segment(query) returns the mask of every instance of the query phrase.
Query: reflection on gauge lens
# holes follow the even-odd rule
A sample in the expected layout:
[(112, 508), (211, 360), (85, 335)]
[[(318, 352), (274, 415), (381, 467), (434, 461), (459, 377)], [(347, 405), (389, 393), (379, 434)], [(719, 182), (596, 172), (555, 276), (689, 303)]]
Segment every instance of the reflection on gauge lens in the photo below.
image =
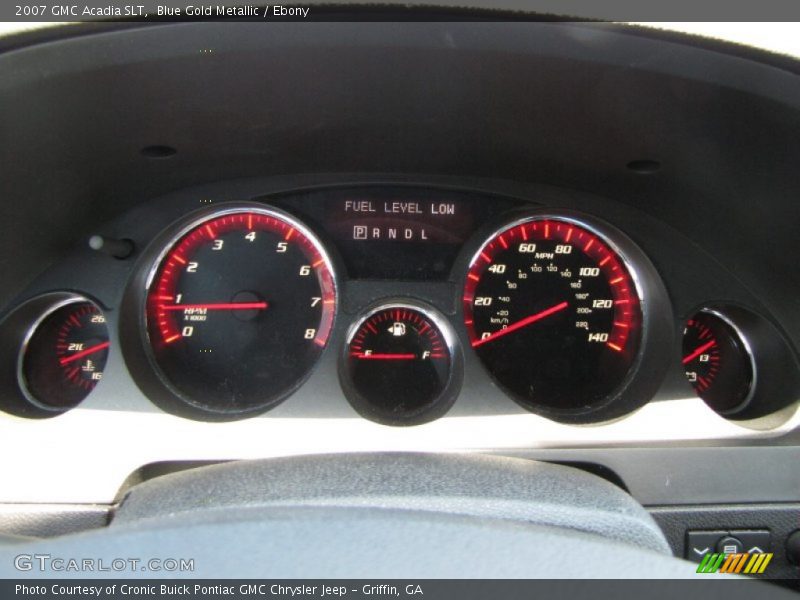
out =
[(229, 210), (197, 223), (171, 246), (158, 267), (147, 296), (147, 328), (154, 361), (163, 376), (185, 403), (210, 412), (233, 414), (252, 412), (270, 407), (294, 390), (306, 377), (326, 346), (334, 317), (336, 297), (331, 265), (318, 242), (301, 226), (280, 213), (252, 208)]
[(498, 383), (526, 408), (554, 413), (586, 410), (603, 401), (617, 390), (628, 375), (639, 350), (642, 318), (639, 296), (632, 277), (622, 259), (602, 237), (577, 223), (557, 218), (533, 218), (505, 229), (486, 242), (476, 255), (468, 271), (463, 301), (465, 322), (472, 346), (480, 359)]
[(722, 414), (738, 409), (747, 399), (751, 391), (754, 375), (752, 362), (744, 341), (736, 330), (725, 318), (713, 312), (701, 311), (688, 320), (684, 330), (683, 345), (683, 363), (687, 377), (697, 393), (710, 407)]
[(102, 377), (108, 354), (109, 340), (105, 317), (95, 304), (84, 301), (77, 301), (58, 308), (46, 317), (37, 327), (28, 341), (22, 360), (23, 385), (34, 401), (45, 406), (60, 409), (67, 409), (76, 406), (91, 392)]
[(389, 424), (401, 424), (424, 421), (426, 416), (442, 398), (450, 383), (453, 357), (444, 333), (432, 318), (418, 309), (404, 305), (393, 305), (380, 308), (364, 319), (355, 330), (348, 345), (344, 368), (348, 396), (356, 409), (369, 418)]

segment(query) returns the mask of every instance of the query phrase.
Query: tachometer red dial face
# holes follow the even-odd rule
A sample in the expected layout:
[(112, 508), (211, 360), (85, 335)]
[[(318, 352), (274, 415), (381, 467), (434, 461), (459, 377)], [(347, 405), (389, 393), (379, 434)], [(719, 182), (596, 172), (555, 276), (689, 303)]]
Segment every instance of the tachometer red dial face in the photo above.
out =
[(642, 316), (640, 299), (632, 272), (609, 241), (583, 224), (564, 218), (544, 217), (524, 220), (493, 235), (479, 250), (469, 267), (463, 297), (464, 318), (472, 347), (496, 381), (523, 406), (535, 411), (549, 412), (586, 410), (612, 396), (622, 385), (633, 365), (640, 345)]
[(327, 343), (335, 313), (336, 291), (330, 262), (315, 237), (287, 215), (269, 210), (242, 209), (226, 211), (195, 223), (169, 247), (157, 267), (147, 297), (147, 329), (154, 363), (170, 387), (187, 403), (215, 413), (245, 413), (270, 407), (296, 388), (305, 379)]

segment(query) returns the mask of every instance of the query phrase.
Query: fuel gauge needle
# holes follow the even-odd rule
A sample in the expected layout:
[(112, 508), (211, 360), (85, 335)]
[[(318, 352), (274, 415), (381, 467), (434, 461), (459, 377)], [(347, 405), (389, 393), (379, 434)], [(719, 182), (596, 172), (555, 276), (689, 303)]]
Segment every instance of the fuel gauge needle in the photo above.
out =
[(413, 360), (417, 358), (417, 355), (412, 353), (374, 353), (370, 354), (364, 353), (355, 353), (351, 355), (358, 359), (371, 360)]
[(540, 312), (522, 319), (504, 329), (499, 330), (488, 336), (472, 342), (472, 346), (476, 347), (518, 330), (554, 314), (568, 307), (568, 302), (564, 301)]

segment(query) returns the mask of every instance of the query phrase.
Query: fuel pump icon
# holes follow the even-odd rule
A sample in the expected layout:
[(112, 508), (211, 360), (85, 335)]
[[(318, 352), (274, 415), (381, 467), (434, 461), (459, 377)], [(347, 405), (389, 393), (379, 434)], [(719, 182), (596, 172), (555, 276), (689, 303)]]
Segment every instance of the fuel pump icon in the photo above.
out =
[(394, 322), (389, 328), (388, 330), (391, 335), (395, 337), (401, 337), (406, 335), (406, 324), (401, 322)]

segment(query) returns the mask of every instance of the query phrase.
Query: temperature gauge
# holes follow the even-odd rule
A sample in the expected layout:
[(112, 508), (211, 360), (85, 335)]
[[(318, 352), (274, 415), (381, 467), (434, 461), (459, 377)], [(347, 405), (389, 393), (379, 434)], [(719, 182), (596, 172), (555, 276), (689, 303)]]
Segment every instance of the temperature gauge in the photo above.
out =
[(378, 307), (366, 315), (351, 330), (342, 360), (340, 375), (343, 388), (352, 405), (362, 416), (381, 423), (393, 425), (408, 425), (424, 423), (439, 417), (448, 410), (454, 400), (460, 378), (455, 376), (457, 362), (451, 335), (438, 316), (432, 310), (406, 304), (391, 304)]
[(687, 377), (698, 395), (712, 408), (721, 414), (735, 412), (748, 401), (752, 392), (755, 375), (755, 367), (746, 339), (732, 321), (718, 311), (704, 310), (696, 314), (687, 321), (683, 339), (683, 363)]
[(26, 396), (35, 404), (47, 409), (66, 410), (79, 404), (94, 388), (103, 376), (110, 342), (105, 317), (97, 306), (85, 300), (73, 300), (56, 307), (34, 326), (24, 344), (20, 360), (20, 384)]

